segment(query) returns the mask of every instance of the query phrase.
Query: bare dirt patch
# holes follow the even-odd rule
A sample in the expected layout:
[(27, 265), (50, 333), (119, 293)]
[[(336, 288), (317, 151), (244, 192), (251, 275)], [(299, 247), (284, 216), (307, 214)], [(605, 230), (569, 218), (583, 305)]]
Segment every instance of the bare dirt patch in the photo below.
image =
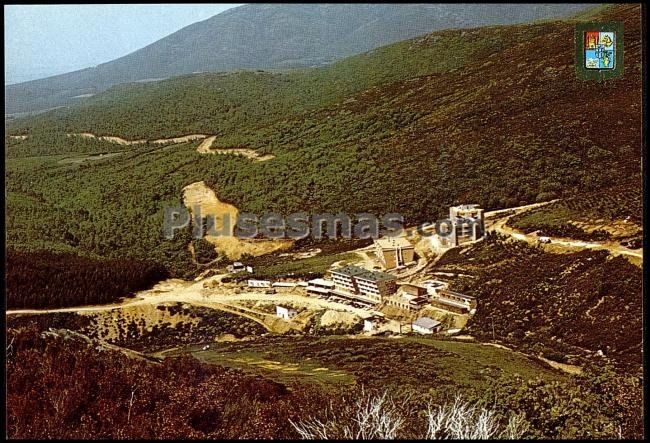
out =
[(327, 310), (322, 316), (320, 320), (320, 325), (324, 327), (330, 327), (334, 326), (339, 327), (352, 327), (359, 323), (360, 323), (361, 319), (357, 315), (347, 312), (338, 311), (334, 310)]
[(258, 256), (277, 251), (289, 249), (294, 243), (290, 240), (279, 239), (275, 240), (269, 240), (241, 239), (233, 236), (235, 224), (237, 219), (238, 211), (236, 207), (230, 204), (220, 201), (215, 192), (202, 181), (190, 184), (183, 189), (183, 202), (192, 212), (194, 208), (200, 208), (202, 217), (209, 215), (214, 216), (216, 231), (226, 235), (208, 235), (204, 238), (214, 246), (217, 252), (224, 255), (233, 260), (240, 259), (245, 253), (254, 256)]

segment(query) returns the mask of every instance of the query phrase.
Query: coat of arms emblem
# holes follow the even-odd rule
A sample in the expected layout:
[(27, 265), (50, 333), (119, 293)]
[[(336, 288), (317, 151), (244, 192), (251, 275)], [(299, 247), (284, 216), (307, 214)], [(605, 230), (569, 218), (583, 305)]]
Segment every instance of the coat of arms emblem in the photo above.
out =
[(616, 32), (586, 31), (584, 36), (585, 68), (590, 69), (615, 69), (616, 51)]

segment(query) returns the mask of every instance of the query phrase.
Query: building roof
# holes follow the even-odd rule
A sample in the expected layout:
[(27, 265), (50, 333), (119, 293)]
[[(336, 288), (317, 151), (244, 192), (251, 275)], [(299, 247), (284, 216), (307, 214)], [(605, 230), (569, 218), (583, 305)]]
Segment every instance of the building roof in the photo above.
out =
[(383, 272), (367, 270), (367, 269), (352, 265), (348, 265), (334, 270), (331, 272), (342, 274), (347, 276), (375, 282), (382, 281), (394, 280), (397, 278), (391, 274)]
[(319, 293), (324, 294), (329, 294), (331, 290), (315, 286), (307, 286), (307, 290), (310, 291)]
[(461, 205), (453, 206), (452, 205), (452, 209), (464, 211), (464, 210), (468, 210), (481, 209), (479, 205), (477, 204), (459, 204)]
[(402, 237), (382, 237), (384, 238), (375, 239), (375, 244), (379, 245), (383, 249), (409, 248), (413, 248), (413, 246), (406, 238)]
[(441, 294), (447, 294), (468, 300), (475, 300), (476, 298), (472, 296), (453, 291), (446, 289), (442, 289), (438, 292)]
[(438, 321), (428, 317), (421, 317), (416, 320), (416, 321), (412, 323), (412, 325), (421, 327), (427, 329), (432, 329), (442, 324)]
[(442, 298), (438, 298), (434, 300), (434, 302), (450, 306), (452, 306), (464, 309), (469, 309), (468, 305), (464, 303), (449, 299)]
[(444, 282), (436, 280), (427, 280), (421, 283), (426, 287), (437, 288), (442, 288), (448, 286), (448, 284)]
[(352, 265), (348, 265), (332, 270), (332, 272), (352, 277), (367, 271), (366, 269), (356, 266)]
[(334, 286), (334, 282), (333, 281), (320, 278), (315, 278), (317, 279), (309, 280), (308, 283), (310, 285), (319, 285), (332, 287)]

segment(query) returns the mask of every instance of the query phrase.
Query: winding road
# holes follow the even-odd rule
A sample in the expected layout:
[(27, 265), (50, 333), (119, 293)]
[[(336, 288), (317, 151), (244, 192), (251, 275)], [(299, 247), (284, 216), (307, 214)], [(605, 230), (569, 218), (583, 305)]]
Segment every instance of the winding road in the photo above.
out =
[[(538, 243), (539, 238), (535, 233), (525, 234), (506, 225), (508, 221), (513, 216), (529, 210), (553, 203), (558, 200), (553, 200), (547, 202), (539, 203), (501, 210), (487, 212), (484, 214), (486, 219), (486, 230), (498, 232), (512, 237), (518, 240), (526, 241), (530, 243)], [(605, 250), (609, 251), (612, 255), (625, 255), (635, 257), (643, 260), (643, 254), (642, 249), (632, 250), (626, 248), (616, 242), (591, 242), (575, 240), (569, 238), (549, 237), (551, 241), (545, 246), (556, 249), (556, 247), (563, 248), (568, 250), (583, 249)], [(508, 215), (498, 218), (490, 223), (490, 220), (502, 214)]]

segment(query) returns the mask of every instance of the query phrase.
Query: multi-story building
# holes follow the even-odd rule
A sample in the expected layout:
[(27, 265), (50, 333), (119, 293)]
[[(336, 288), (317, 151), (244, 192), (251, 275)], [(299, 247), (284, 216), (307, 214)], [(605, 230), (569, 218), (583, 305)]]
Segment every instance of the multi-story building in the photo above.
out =
[(450, 207), (449, 212), (449, 218), (451, 221), (451, 243), (455, 246), (465, 243), (478, 240), (483, 237), (485, 231), (484, 216), (484, 210), (475, 204), (469, 204)]
[(400, 237), (384, 237), (375, 240), (376, 255), (385, 269), (391, 269), (412, 263), (415, 259), (413, 246), (406, 238)]
[(396, 277), (387, 273), (376, 271), (371, 271), (357, 266), (349, 265), (330, 271), (335, 288), (331, 293), (350, 298), (356, 298), (363, 301), (377, 304), (381, 302), (382, 298), (394, 293), (397, 288), (396, 281)]

